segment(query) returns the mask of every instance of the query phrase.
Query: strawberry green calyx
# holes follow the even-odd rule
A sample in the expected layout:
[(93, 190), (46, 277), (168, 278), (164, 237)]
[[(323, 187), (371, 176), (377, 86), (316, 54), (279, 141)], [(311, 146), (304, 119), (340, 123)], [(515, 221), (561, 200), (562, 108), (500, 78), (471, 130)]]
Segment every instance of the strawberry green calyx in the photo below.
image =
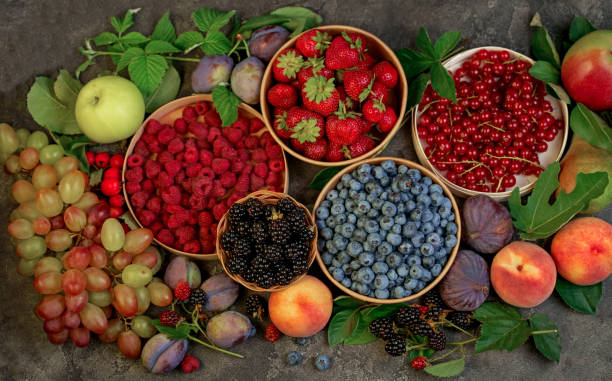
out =
[(278, 129), (286, 131), (290, 130), (289, 129), (286, 122), (286, 111), (285, 113), (276, 115), (275, 118), (275, 125), (277, 128)]
[(374, 98), (373, 101), (374, 108), (378, 110), (378, 111), (382, 113), (383, 112), (386, 110), (386, 106), (385, 105), (380, 99)]
[(361, 116), (361, 113), (359, 113), (352, 111), (348, 111), (344, 102), (340, 101), (339, 104), (339, 109), (333, 114), (337, 115), (339, 120), (343, 120), (348, 118), (352, 118), (355, 119), (359, 116)]
[[(372, 90), (373, 84), (375, 80), (375, 75), (372, 75), (371, 81), (369, 83), (367, 87), (363, 89), (363, 91), (359, 94), (359, 98), (360, 102), (361, 102), (365, 101), (370, 94), (373, 94)], [(382, 110), (380, 111), (385, 111), (383, 110)]]
[(307, 68), (311, 67), (312, 69), (313, 74), (317, 74), (319, 71), (325, 67), (324, 63), (324, 59), (320, 57), (309, 57), (304, 63), (303, 68)]
[(297, 53), (293, 50), (289, 50), (284, 54), (277, 58), (278, 62), (277, 66), (281, 69), (283, 74), (288, 78), (294, 79), (299, 71), (300, 71), (304, 64), (303, 57)]
[(328, 79), (320, 75), (314, 75), (306, 81), (304, 87), (304, 91), (307, 97), (310, 102), (320, 103), (324, 101), (333, 96), (333, 93), (336, 88), (334, 84), (334, 77)]
[(344, 30), (341, 34), (344, 39), (350, 44), (350, 49), (355, 49), (359, 52), (359, 56), (361, 59), (365, 59), (365, 56), (362, 51), (362, 47), (363, 41), (362, 43), (361, 37), (359, 37), (354, 41), (351, 39), (345, 31)]
[(323, 32), (317, 31), (315, 36), (312, 36), (311, 39), (316, 42), (314, 49), (321, 53), (330, 45), (332, 39), (330, 35), (326, 32)]
[(314, 118), (310, 118), (300, 121), (293, 129), (294, 133), (290, 137), (297, 139), (300, 143), (311, 142), (315, 142), (320, 135), (321, 129), (317, 124), (317, 120)]

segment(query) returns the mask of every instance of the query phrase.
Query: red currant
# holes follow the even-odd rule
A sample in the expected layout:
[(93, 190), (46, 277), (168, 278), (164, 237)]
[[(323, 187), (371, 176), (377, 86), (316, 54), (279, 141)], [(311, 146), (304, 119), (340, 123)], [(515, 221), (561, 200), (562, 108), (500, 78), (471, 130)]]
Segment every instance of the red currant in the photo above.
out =
[(102, 181), (101, 186), (101, 190), (104, 195), (109, 196), (113, 196), (119, 194), (121, 190), (121, 183), (119, 179), (115, 178), (107, 178)]
[(109, 153), (105, 152), (100, 152), (95, 155), (95, 165), (100, 168), (105, 168), (109, 165), (110, 157)]

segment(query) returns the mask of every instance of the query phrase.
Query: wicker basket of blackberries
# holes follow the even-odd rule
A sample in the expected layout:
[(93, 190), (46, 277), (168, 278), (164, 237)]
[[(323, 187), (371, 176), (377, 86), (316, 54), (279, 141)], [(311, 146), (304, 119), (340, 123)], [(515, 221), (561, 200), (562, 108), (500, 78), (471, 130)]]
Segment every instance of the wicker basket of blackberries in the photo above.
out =
[(314, 261), (316, 254), (317, 231), (312, 214), (307, 208), (288, 195), (269, 191), (257, 191), (236, 202), (219, 221), (217, 232), (217, 253), (224, 270), (230, 277), (250, 290), (270, 292), (284, 289), (304, 276)]

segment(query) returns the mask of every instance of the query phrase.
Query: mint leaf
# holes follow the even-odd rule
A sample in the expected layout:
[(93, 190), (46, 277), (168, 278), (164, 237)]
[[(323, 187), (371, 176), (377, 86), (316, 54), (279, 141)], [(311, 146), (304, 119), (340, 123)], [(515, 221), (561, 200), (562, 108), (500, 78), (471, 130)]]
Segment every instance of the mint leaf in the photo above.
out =
[(179, 91), (181, 82), (179, 72), (171, 65), (170, 65), (163, 78), (161, 83), (153, 93), (145, 99), (145, 109), (147, 113), (151, 113), (160, 107), (174, 99), (175, 99)]
[(114, 34), (109, 32), (102, 32), (102, 33), (92, 39), (92, 40), (96, 45), (101, 46), (108, 45), (116, 42), (119, 40), (117, 36), (117, 35)]
[(165, 41), (173, 44), (176, 39), (176, 32), (175, 28), (172, 23), (169, 16), (169, 12), (166, 12), (158, 22), (155, 27), (151, 37), (152, 40), (158, 40)]
[(414, 79), (410, 82), (409, 87), (407, 105), (407, 110), (409, 111), (411, 110), (420, 103), (429, 81), (429, 73), (421, 73), (418, 77)]
[(589, 33), (596, 30), (596, 29), (589, 21), (586, 17), (582, 16), (576, 16), (572, 22), (569, 32), (569, 38), (572, 42), (576, 42), (580, 38)]
[(461, 31), (450, 31), (443, 34), (435, 43), (434, 48), (436, 55), (442, 59), (444, 57), (453, 50), (453, 48), (457, 45), (461, 38)]
[(134, 58), (128, 67), (130, 78), (137, 86), (145, 96), (150, 95), (159, 86), (168, 67), (168, 63), (162, 56), (156, 55), (144, 55)]
[(133, 19), (133, 15), (139, 12), (142, 8), (137, 8), (133, 9), (129, 9), (126, 13), (123, 19), (122, 18), (114, 17), (111, 18), (111, 23), (119, 35), (120, 35), (132, 26), (134, 22)]
[(330, 181), (332, 177), (342, 170), (346, 166), (337, 166), (335, 167), (328, 167), (318, 172), (314, 177), (309, 186), (310, 188), (318, 190), (322, 190), (326, 184)]
[(189, 53), (190, 51), (204, 43), (204, 36), (200, 32), (194, 31), (189, 31), (183, 33), (179, 35), (175, 42), (175, 46), (176, 46), (183, 50), (185, 54)]
[(157, 54), (176, 53), (182, 51), (177, 48), (172, 44), (166, 41), (156, 40), (151, 40), (144, 49), (147, 54)]
[(142, 44), (148, 41), (148, 38), (141, 33), (137, 32), (131, 32), (120, 38), (121, 43), (125, 45), (126, 46), (133, 46), (137, 45)]
[[(76, 121), (74, 113), (74, 108), (76, 99), (66, 104), (57, 98), (54, 89), (55, 81), (47, 77), (36, 77), (36, 78), (27, 95), (27, 107), (29, 112), (36, 123), (54, 132), (73, 135), (82, 133)], [(70, 85), (61, 84), (60, 86), (64, 96), (68, 99), (68, 94), (70, 90)]]
[(481, 329), (481, 335), (476, 342), (475, 353), (478, 353), (494, 349), (511, 351), (517, 348), (525, 342), (530, 335), (531, 331), (527, 322), (523, 319), (518, 310), (510, 306), (497, 303), (487, 302), (476, 310), (473, 317), (482, 322)]
[(438, 56), (432, 43), (428, 33), (425, 28), (421, 27), (419, 30), (419, 33), (416, 40), (416, 45), (427, 55), (431, 58), (435, 60), (440, 59), (440, 56)]
[(227, 24), (231, 18), (235, 13), (235, 11), (226, 12), (222, 12), (212, 8), (199, 8), (192, 14), (192, 18), (197, 27), (203, 32), (213, 31), (217, 31)]
[(227, 88), (223, 86), (217, 86), (212, 91), (213, 103), (222, 120), (223, 126), (228, 126), (232, 124), (237, 120), (238, 114), (238, 107), (241, 102), (237, 96)]
[(561, 341), (557, 326), (554, 322), (550, 321), (546, 315), (538, 314), (530, 317), (529, 321), (532, 331), (556, 330), (558, 332), (542, 334), (532, 334), (537, 350), (550, 360), (559, 362), (561, 350)]
[(587, 142), (612, 154), (612, 128), (600, 117), (595, 113), (588, 109), (585, 105), (578, 103), (571, 112), (570, 119), (570, 126), (573, 131)]
[(456, 91), (453, 79), (447, 70), (443, 67), (441, 63), (437, 62), (432, 65), (431, 70), (431, 80), (432, 88), (442, 97), (446, 98), (457, 104), (456, 95)]
[(548, 83), (559, 84), (560, 82), (560, 72), (555, 66), (550, 63), (546, 61), (536, 61), (532, 67), (530, 68), (529, 73), (534, 77)]
[(230, 51), (232, 47), (232, 45), (228, 38), (222, 33), (218, 31), (211, 31), (206, 34), (204, 41), (201, 47), (202, 49), (207, 55), (224, 54)]
[(461, 358), (456, 360), (452, 360), (445, 362), (425, 367), (424, 371), (429, 374), (438, 377), (451, 377), (459, 375), (463, 371), (465, 367), (465, 358)]
[(117, 64), (116, 72), (118, 72), (126, 68), (136, 57), (143, 56), (145, 53), (143, 49), (135, 47), (130, 47), (132, 48), (127, 49), (116, 64)]
[(603, 283), (599, 283), (591, 286), (579, 286), (571, 283), (560, 277), (558, 277), (554, 288), (568, 306), (577, 311), (588, 314), (595, 315), (603, 294)]
[(396, 53), (404, 70), (406, 77), (410, 78), (425, 71), (429, 69), (434, 62), (431, 58), (427, 57), (421, 53), (415, 51), (411, 49), (402, 48), (397, 50)]
[(356, 311), (348, 309), (349, 310), (343, 310), (335, 314), (332, 318), (329, 325), (328, 330), (328, 345), (333, 346), (341, 343), (350, 336), (352, 332), (355, 325)]

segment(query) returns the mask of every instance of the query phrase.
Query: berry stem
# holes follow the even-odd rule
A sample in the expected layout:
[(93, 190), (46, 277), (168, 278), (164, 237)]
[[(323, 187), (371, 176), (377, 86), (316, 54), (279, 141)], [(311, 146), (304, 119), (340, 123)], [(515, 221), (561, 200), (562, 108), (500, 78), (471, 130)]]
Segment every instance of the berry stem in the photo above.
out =
[(461, 328), (450, 321), (446, 319), (443, 319), (442, 322), (456, 329), (469, 336), (473, 338), (474, 336), (473, 334)]
[(431, 363), (434, 362), (439, 361), (447, 357), (451, 354), (458, 350), (460, 348), (462, 348), (462, 346), (456, 346), (456, 347), (444, 354), (435, 358), (427, 360)]
[(450, 345), (455, 345), (460, 346), (473, 342), (477, 341), (480, 337), (471, 337), (473, 338), (464, 341), (458, 342), (451, 342), (447, 343)]
[(500, 156), (496, 156), (488, 153), (484, 153), (488, 156), (501, 160), (501, 159), (505, 159), (521, 161), (528, 163), (541, 169), (544, 169), (541, 165), (535, 162), (520, 157)]
[(207, 343), (191, 335), (188, 335), (187, 338), (204, 346), (217, 351), (236, 357), (240, 358), (244, 358), (244, 356), (240, 354), (229, 351), (215, 346)]
[(496, 130), (503, 132), (505, 132), (505, 130), (499, 127), (495, 126), (488, 121), (486, 122), (481, 123), (477, 126), (479, 127), (483, 125), (486, 125)]
[[(123, 55), (125, 53), (119, 52), (115, 52), (99, 51), (95, 50), (91, 49), (93, 50), (87, 50), (86, 53), (90, 55), (91, 55), (91, 59), (92, 59), (98, 56), (110, 55), (119, 56)], [(163, 57), (166, 59), (177, 61), (188, 62), (195, 62), (197, 63), (201, 60), (197, 58), (178, 57), (166, 56)]]
[(425, 348), (428, 346), (424, 343), (422, 343), (420, 344), (411, 346), (407, 347), (406, 346), (406, 351), (411, 351), (409, 350)]
[(556, 333), (559, 331), (555, 329), (550, 329), (552, 330), (546, 330), (532, 331), (531, 333), (532, 335), (547, 334)]

